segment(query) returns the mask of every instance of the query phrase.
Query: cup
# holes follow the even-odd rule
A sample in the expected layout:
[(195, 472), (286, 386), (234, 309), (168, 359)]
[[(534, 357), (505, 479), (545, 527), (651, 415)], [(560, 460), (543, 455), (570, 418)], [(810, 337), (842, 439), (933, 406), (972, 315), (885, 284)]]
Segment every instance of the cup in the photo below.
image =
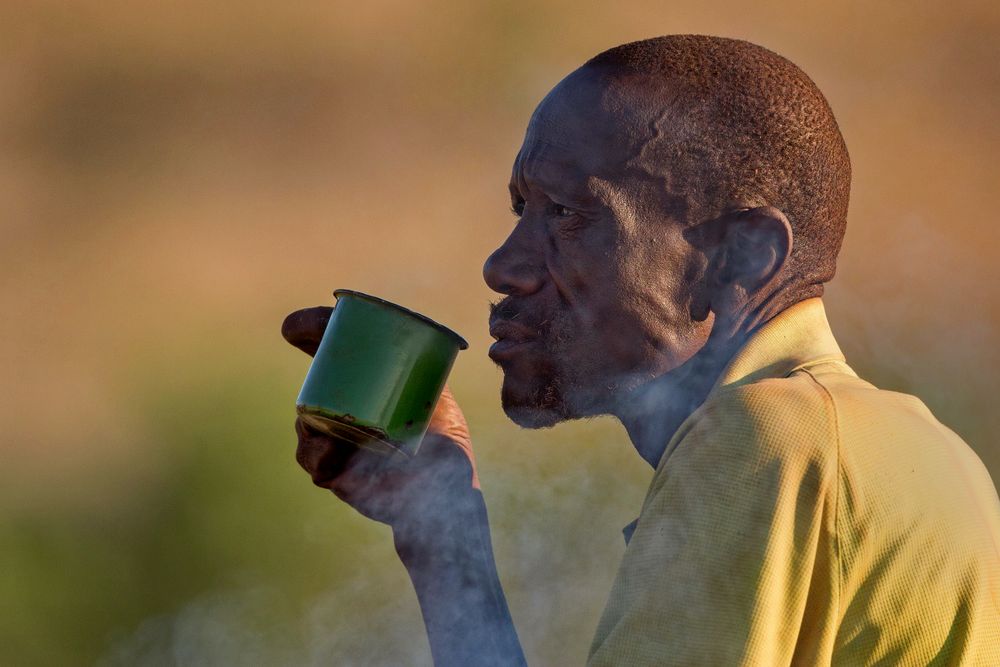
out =
[(425, 316), (377, 297), (351, 290), (339, 289), (334, 292), (337, 301), (296, 402), (297, 412), (304, 422), (338, 440), (390, 456), (413, 456), (417, 451), (458, 352), (468, 347), (467, 342), (455, 332)]

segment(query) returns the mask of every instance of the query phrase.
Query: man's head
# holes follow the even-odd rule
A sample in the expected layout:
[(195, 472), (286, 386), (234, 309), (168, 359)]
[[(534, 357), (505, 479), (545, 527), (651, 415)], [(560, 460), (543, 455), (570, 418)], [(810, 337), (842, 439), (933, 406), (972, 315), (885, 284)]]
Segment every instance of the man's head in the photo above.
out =
[(785, 306), (822, 293), (822, 284), (832, 278), (845, 227), (850, 180), (849, 156), (830, 108), (812, 81), (792, 63), (763, 48), (742, 41), (702, 36), (668, 36), (620, 46), (598, 55), (558, 84), (535, 110), (513, 168), (510, 189), (517, 222), (507, 241), (488, 258), (483, 275), (491, 288), (507, 296), (492, 310), (491, 333), (499, 339), (490, 356), (504, 369), (503, 404), (510, 417), (523, 426), (546, 426), (567, 419), (616, 411), (614, 402), (635, 388), (686, 363), (704, 349), (717, 319), (766, 303)]

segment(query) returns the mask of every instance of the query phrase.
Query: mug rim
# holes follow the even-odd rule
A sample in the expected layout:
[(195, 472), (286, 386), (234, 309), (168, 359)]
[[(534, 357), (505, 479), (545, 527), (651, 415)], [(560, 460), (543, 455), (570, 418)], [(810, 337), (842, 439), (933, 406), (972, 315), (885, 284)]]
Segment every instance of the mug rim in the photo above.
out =
[(454, 340), (458, 346), (458, 350), (464, 350), (468, 348), (468, 343), (464, 338), (454, 331), (446, 326), (441, 324), (426, 316), (385, 299), (355, 290), (349, 289), (335, 289), (333, 295), (339, 300), (342, 295), (352, 296), (378, 304), (390, 307), (404, 314), (430, 325), (436, 329), (446, 334)]

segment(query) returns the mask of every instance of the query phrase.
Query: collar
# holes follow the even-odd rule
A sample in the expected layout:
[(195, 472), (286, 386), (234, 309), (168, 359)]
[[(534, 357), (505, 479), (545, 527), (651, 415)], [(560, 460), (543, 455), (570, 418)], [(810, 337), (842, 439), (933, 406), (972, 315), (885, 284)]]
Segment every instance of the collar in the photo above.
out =
[(786, 377), (801, 368), (823, 362), (834, 361), (844, 362), (845, 358), (834, 337), (829, 325), (821, 297), (814, 297), (799, 302), (787, 308), (757, 329), (736, 353), (723, 370), (709, 395), (724, 387), (737, 386), (757, 381), (761, 379)]
[[(706, 402), (721, 389), (751, 383), (762, 379), (786, 377), (803, 368), (826, 362), (845, 362), (845, 358), (832, 333), (821, 297), (814, 297), (799, 302), (787, 308), (757, 329), (734, 355), (725, 367), (706, 398)], [(686, 430), (682, 423), (657, 466), (657, 472), (676, 444), (677, 435)], [(637, 526), (638, 518), (623, 529), (626, 545)], [(844, 364), (843, 369), (852, 374), (851, 370)]]

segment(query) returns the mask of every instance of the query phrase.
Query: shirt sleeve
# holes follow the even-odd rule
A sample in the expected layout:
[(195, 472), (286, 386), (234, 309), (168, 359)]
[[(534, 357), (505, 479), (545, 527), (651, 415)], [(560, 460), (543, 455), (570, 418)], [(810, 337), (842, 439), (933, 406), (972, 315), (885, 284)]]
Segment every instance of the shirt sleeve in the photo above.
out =
[(836, 430), (822, 396), (795, 391), (782, 395), (780, 387), (761, 387), (743, 388), (701, 410), (695, 423), (660, 465), (631, 540), (596, 635), (588, 664), (592, 667), (646, 665), (787, 665), (811, 653), (804, 644), (827, 644), (815, 636), (826, 624), (817, 618), (804, 625), (803, 618), (823, 613), (835, 596), (837, 567), (832, 556), (831, 534), (835, 535), (837, 460)]

